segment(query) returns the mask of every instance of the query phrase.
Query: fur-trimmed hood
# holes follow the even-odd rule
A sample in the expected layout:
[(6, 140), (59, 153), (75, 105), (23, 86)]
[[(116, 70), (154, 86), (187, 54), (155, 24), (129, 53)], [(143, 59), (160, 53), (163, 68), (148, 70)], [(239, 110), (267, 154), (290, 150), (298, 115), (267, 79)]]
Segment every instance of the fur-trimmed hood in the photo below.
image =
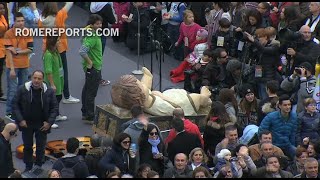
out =
[(277, 109), (271, 106), (271, 102), (266, 102), (268, 103), (263, 104), (262, 108), (262, 112), (265, 114), (269, 114), (268, 113), (276, 111)]

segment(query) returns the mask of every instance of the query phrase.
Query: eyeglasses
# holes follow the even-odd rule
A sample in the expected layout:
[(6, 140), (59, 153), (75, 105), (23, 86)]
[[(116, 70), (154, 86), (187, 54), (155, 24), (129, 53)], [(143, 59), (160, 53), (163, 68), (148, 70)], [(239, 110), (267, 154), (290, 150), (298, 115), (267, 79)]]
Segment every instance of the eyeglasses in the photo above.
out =
[(224, 59), (226, 58), (229, 57), (227, 55), (223, 57), (219, 57)]
[(149, 135), (151, 136), (158, 135), (158, 132), (150, 132)]
[(121, 143), (126, 144), (128, 144), (132, 142), (130, 141), (124, 141)]

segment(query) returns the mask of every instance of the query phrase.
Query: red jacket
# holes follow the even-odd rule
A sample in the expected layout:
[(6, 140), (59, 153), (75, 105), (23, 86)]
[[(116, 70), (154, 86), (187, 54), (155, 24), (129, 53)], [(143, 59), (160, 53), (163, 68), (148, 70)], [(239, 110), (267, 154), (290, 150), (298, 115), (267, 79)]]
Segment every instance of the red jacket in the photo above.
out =
[(117, 22), (111, 26), (113, 27), (111, 28), (119, 28), (119, 31), (122, 32), (124, 31), (124, 23), (127, 23), (123, 20), (122, 16), (123, 14), (129, 16), (129, 12), (130, 2), (113, 2), (113, 7), (115, 11), (115, 15), (117, 16)]
[[(201, 142), (202, 146), (203, 149), (204, 145), (204, 142), (200, 132), (198, 126), (190, 121), (191, 120), (186, 119), (182, 120), (184, 121), (184, 128), (186, 132), (194, 134), (198, 136)], [(165, 144), (166, 144), (173, 140), (176, 136), (176, 131), (173, 129), (171, 129), (169, 133), (167, 139), (166, 137)]]
[(281, 6), (279, 8), (278, 7), (279, 3), (280, 2), (271, 2), (271, 3), (273, 6), (278, 8), (278, 9), (278, 12), (276, 13), (274, 12), (270, 14), (270, 17), (272, 21), (273, 27), (275, 27), (277, 30), (278, 26), (280, 19), (280, 14), (282, 10), (284, 7), (293, 5), (293, 2), (282, 2)]

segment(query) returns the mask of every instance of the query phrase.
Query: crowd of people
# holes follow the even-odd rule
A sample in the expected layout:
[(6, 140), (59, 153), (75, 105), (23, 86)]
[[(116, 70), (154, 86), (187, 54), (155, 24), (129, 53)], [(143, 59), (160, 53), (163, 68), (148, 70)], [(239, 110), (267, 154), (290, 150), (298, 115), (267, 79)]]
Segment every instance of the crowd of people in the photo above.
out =
[[(192, 178), (243, 178), (254, 177), (277, 178), (320, 178), (319, 170), (320, 156), (320, 116), (318, 107), (316, 85), (320, 69), (316, 69), (316, 64), (320, 64), (320, 2), (150, 2), (91, 2), (87, 27), (95, 30), (99, 28), (119, 28), (121, 35), (112, 38), (114, 42), (122, 43), (134, 52), (141, 46), (141, 53), (146, 53), (154, 50), (154, 40), (161, 42), (166, 53), (181, 61), (180, 65), (168, 73), (173, 83), (184, 81), (184, 89), (191, 93), (199, 93), (202, 86), (210, 87), (212, 103), (209, 112), (204, 119), (205, 125), (200, 127), (185, 116), (183, 109), (178, 107), (173, 111), (169, 134), (166, 138), (156, 124), (149, 121), (141, 106), (135, 105), (131, 109), (133, 119), (121, 125), (121, 133), (109, 138), (95, 134), (90, 139), (92, 148), (83, 155), (79, 155), (80, 141), (72, 136), (66, 142), (67, 153), (54, 162), (52, 168), (48, 173), (48, 177), (60, 177), (83, 178), (89, 177), (110, 178)], [(68, 37), (64, 34), (58, 37), (43, 37), (43, 70), (36, 70), (29, 75), (30, 59), (33, 52), (33, 37), (17, 36), (14, 32), (15, 28), (52, 27), (66, 28), (65, 22), (74, 2), (66, 2), (60, 11), (56, 2), (45, 2), (41, 11), (35, 2), (17, 3), (0, 2), (0, 75), (6, 72), (7, 92), (3, 92), (0, 81), (0, 99), (6, 101), (6, 117), (14, 121), (5, 125), (0, 135), (0, 177), (17, 177), (22, 174), (13, 167), (10, 141), (17, 136), (18, 129), (22, 132), (25, 172), (43, 166), (46, 139), (52, 128), (58, 128), (56, 121), (67, 120), (59, 111), (60, 100), (64, 103), (79, 103), (80, 100), (71, 96), (68, 87), (68, 67), (67, 63)], [(87, 123), (93, 124), (95, 106), (94, 102), (99, 85), (109, 85), (110, 81), (104, 80), (101, 74), (106, 37), (94, 34), (82, 38), (79, 53), (83, 60), (83, 68), (85, 79), (81, 100), (82, 119)], [(34, 163), (33, 156), (33, 135), (36, 140), (36, 157)], [(139, 47), (137, 38), (141, 38)]]

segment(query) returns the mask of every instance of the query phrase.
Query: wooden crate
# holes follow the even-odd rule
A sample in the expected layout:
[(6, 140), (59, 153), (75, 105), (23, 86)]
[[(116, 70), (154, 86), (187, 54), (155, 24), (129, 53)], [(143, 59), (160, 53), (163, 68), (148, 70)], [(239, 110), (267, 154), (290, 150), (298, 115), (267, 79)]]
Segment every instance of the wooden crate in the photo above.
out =
[[(127, 121), (132, 119), (131, 113), (130, 110), (124, 109), (112, 104), (109, 104), (105, 105), (96, 105), (95, 119), (93, 127), (92, 127), (94, 132), (99, 134), (100, 135), (105, 136), (109, 136), (113, 137), (121, 131), (120, 126)], [(148, 114), (146, 114), (151, 122), (152, 122), (159, 126), (160, 130), (162, 131), (170, 129), (170, 125), (169, 124), (172, 119), (172, 116), (155, 116)], [(206, 107), (208, 108), (201, 109), (199, 115), (193, 116), (186, 116), (186, 118), (191, 120), (193, 122), (199, 126), (199, 128), (203, 127), (205, 124), (204, 120), (205, 116), (209, 113), (210, 107)]]

